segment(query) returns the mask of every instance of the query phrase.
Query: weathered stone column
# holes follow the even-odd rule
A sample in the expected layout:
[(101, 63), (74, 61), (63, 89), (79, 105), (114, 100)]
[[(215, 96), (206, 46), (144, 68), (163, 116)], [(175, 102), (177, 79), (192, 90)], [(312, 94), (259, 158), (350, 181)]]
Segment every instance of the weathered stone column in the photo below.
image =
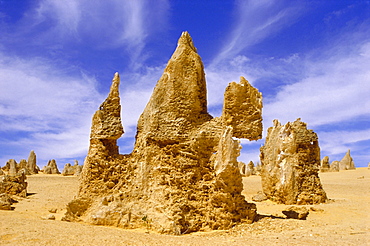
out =
[(261, 147), (261, 152), (260, 157), (262, 170), (261, 174), (263, 191), (268, 198), (279, 203), (290, 204), (313, 204), (322, 203), (327, 200), (326, 194), (322, 187), (318, 174), (320, 166), (320, 150), (316, 133), (306, 128), (306, 124), (298, 119), (295, 122), (282, 125), (276, 120), (274, 120), (274, 126), (268, 129), (265, 145)]

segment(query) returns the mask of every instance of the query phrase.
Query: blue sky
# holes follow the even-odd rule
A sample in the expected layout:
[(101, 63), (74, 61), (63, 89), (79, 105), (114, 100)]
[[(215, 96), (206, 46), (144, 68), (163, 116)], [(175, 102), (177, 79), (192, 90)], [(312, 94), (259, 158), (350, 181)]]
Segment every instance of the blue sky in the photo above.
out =
[[(318, 134), (322, 157), (328, 154), (330, 161), (340, 160), (349, 148), (357, 166), (367, 166), (370, 157), (370, 1), (336, 0), (319, 1), (259, 0), (216, 0), (212, 1), (168, 0), (63, 0), (0, 0), (0, 167), (9, 159), (26, 159), (31, 149), (37, 154), (39, 167), (44, 167), (49, 159), (56, 159), (60, 168), (77, 158), (81, 164), (87, 152), (92, 115), (107, 95), (114, 73), (119, 72), (121, 76), (121, 88), (122, 119), (126, 134), (118, 141), (121, 153), (131, 153), (138, 117), (143, 110), (157, 81), (176, 46), (177, 40), (183, 31), (189, 31), (204, 63), (207, 81), (209, 110), (213, 116), (220, 116), (224, 90), (229, 82), (238, 81), (242, 75), (262, 92), (264, 97), (264, 136), (273, 119), (278, 119), (284, 124), (299, 118)], [(258, 161), (259, 147), (264, 143), (263, 139), (251, 142), (242, 140), (243, 148), (239, 160), (246, 162), (250, 160)]]

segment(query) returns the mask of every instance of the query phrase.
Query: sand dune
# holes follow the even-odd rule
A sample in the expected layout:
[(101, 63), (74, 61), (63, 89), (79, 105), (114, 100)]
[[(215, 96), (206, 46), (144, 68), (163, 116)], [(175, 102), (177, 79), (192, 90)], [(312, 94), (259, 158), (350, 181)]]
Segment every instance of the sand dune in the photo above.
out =
[[(27, 180), (29, 185), (28, 190), (29, 196), (24, 199), (19, 199), (19, 203), (14, 203), (14, 211), (0, 211), (0, 245), (203, 245), (327, 245), (370, 245), (370, 208), (370, 170), (366, 168), (359, 168), (355, 170), (342, 171), (338, 173), (321, 173), (320, 177), (330, 201), (325, 204), (305, 206), (311, 210), (307, 220), (301, 220), (285, 219), (281, 211), (288, 207), (287, 205), (279, 205), (269, 201), (256, 203), (260, 215), (258, 221), (252, 224), (240, 225), (228, 231), (218, 231), (197, 233), (179, 236), (162, 235), (151, 232), (136, 230), (125, 230), (113, 227), (94, 226), (81, 223), (75, 223), (65, 222), (60, 220), (64, 213), (66, 203), (72, 200), (78, 190), (78, 179), (74, 177), (67, 177), (59, 175), (47, 175), (41, 174), (28, 176)], [(244, 194), (248, 202), (261, 188), (260, 176), (252, 176), (244, 179)], [(41, 218), (50, 215), (49, 209), (57, 208), (56, 220), (47, 220)]]

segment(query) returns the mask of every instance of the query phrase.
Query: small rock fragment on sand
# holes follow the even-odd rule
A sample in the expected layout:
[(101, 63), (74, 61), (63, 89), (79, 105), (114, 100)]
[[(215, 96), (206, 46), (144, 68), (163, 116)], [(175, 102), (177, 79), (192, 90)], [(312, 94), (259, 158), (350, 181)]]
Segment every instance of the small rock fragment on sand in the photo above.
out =
[(252, 197), (252, 200), (256, 202), (261, 202), (267, 200), (267, 198), (265, 194), (261, 191), (258, 191), (258, 193)]
[(308, 209), (304, 207), (300, 207), (292, 206), (285, 210), (281, 212), (284, 214), (289, 220), (289, 218), (296, 219), (305, 220), (307, 217), (309, 213)]

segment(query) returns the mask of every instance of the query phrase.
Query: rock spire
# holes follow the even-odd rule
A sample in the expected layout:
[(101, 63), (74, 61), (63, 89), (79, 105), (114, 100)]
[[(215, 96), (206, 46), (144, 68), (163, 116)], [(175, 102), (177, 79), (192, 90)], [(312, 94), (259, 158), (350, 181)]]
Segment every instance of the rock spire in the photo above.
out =
[[(208, 113), (206, 84), (203, 64), (189, 34), (185, 31), (179, 39), (177, 46), (154, 90), (150, 99), (138, 121), (135, 146), (131, 154), (119, 155), (116, 141), (123, 133), (119, 114), (120, 108), (118, 92), (118, 74), (116, 74), (108, 97), (93, 117), (89, 151), (80, 178), (79, 196), (68, 204), (64, 221), (80, 220), (99, 225), (112, 225), (128, 228), (143, 227), (143, 221), (149, 221), (152, 229), (162, 233), (180, 234), (211, 229), (227, 229), (241, 222), (251, 223), (256, 217), (256, 205), (246, 202), (241, 192), (243, 188), (242, 177), (239, 170), (237, 160), (241, 146), (234, 136), (246, 137), (251, 140), (259, 138), (262, 132), (261, 119), (261, 94), (243, 79), (242, 86), (232, 86), (225, 93), (225, 112), (221, 118), (214, 118)], [(233, 117), (232, 105), (247, 112)], [(235, 94), (236, 100), (231, 99)]]
[(268, 129), (265, 145), (261, 147), (261, 152), (260, 156), (262, 169), (261, 175), (263, 191), (268, 198), (279, 203), (290, 204), (313, 204), (322, 203), (327, 200), (326, 194), (322, 187), (318, 173), (320, 166), (320, 150), (317, 135), (312, 130), (308, 130), (305, 123), (298, 119), (294, 122), (289, 122), (282, 126), (278, 120), (274, 120), (274, 126)]
[(339, 170), (347, 170), (356, 169), (354, 162), (350, 154), (350, 150), (348, 150), (345, 155), (341, 160), (339, 163)]
[(105, 189), (109, 189), (111, 185), (105, 185), (106, 175), (109, 175), (109, 163), (119, 156), (119, 148), (117, 144), (117, 139), (121, 137), (124, 131), (121, 121), (121, 107), (119, 93), (120, 78), (118, 73), (115, 73), (108, 96), (93, 116), (90, 138), (90, 145), (88, 154), (85, 160), (84, 167), (82, 170), (82, 181), (80, 187), (80, 193), (88, 192), (97, 193), (104, 192)]
[(136, 146), (144, 144), (141, 140), (156, 141), (174, 141), (174, 139), (186, 138), (191, 130), (195, 127), (199, 126), (212, 118), (207, 111), (207, 97), (204, 67), (200, 57), (197, 53), (190, 35), (184, 31), (178, 41), (178, 46), (168, 62), (163, 74), (159, 80), (147, 105), (140, 117), (138, 122)]

